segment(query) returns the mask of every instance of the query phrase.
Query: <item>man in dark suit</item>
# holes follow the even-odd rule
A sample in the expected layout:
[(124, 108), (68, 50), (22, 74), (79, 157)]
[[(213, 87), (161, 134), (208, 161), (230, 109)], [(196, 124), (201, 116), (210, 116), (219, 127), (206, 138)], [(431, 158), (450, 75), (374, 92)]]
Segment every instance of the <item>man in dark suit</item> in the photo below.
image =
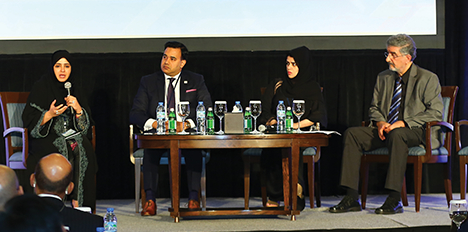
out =
[[(196, 107), (198, 102), (202, 101), (206, 108), (212, 106), (211, 97), (205, 84), (203, 76), (183, 69), (186, 63), (188, 52), (187, 48), (181, 42), (166, 42), (160, 66), (161, 71), (142, 77), (138, 91), (134, 99), (132, 108), (130, 114), (130, 123), (136, 124), (139, 128), (145, 131), (154, 132), (157, 127), (156, 114), (156, 109), (159, 102), (164, 102), (168, 113), (170, 108), (175, 108), (180, 101), (190, 101), (190, 114), (185, 124), (186, 129), (195, 128)], [(155, 202), (155, 197), (158, 185), (158, 169), (161, 156), (168, 150), (154, 149), (145, 149), (143, 161), (144, 186), (147, 200), (141, 213), (142, 216), (146, 216), (155, 215), (157, 208)], [(202, 160), (202, 155), (201, 150), (183, 150), (181, 154), (185, 156), (189, 193), (189, 197), (188, 209), (200, 209), (198, 195), (200, 187)], [(177, 131), (181, 130), (182, 126), (182, 119), (177, 115)]]
[(68, 227), (69, 231), (96, 231), (96, 227), (103, 227), (103, 218), (100, 216), (85, 212), (65, 206), (63, 200), (66, 194), (68, 194), (72, 192), (74, 185), (72, 181), (73, 173), (71, 164), (63, 155), (54, 153), (44, 157), (40, 160), (36, 166), (35, 171), (30, 178), (30, 183), (36, 194), (43, 198), (45, 202), (59, 212), (61, 218), (64, 226)]
[[(347, 193), (340, 203), (330, 208), (329, 212), (336, 213), (362, 210), (358, 197), (359, 174), (362, 151), (368, 151), (383, 147), (388, 147), (390, 159), (385, 186), (390, 192), (384, 204), (375, 210), (375, 214), (386, 214), (403, 213), (403, 208), (400, 201), (400, 193), (404, 179), (409, 147), (417, 146), (425, 143), (425, 123), (432, 121), (442, 121), (443, 105), (441, 95), (441, 88), (437, 75), (414, 64), (413, 61), (416, 57), (416, 46), (412, 38), (404, 34), (399, 34), (390, 37), (387, 41), (386, 61), (389, 65), (389, 69), (382, 72), (378, 75), (369, 112), (371, 123), (370, 127), (359, 127), (349, 128), (344, 135), (344, 147), (342, 164), (341, 183), (346, 189)], [(432, 141), (433, 148), (440, 147), (440, 141)]]

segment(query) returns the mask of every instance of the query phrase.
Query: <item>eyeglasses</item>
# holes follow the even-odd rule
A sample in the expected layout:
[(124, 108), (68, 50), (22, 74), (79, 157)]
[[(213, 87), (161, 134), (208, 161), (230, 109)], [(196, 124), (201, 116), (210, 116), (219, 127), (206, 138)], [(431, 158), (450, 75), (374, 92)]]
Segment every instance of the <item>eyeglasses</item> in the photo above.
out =
[(286, 67), (289, 67), (287, 66), (292, 65), (294, 67), (295, 67), (297, 66), (296, 62), (286, 62)]
[(395, 53), (394, 52), (388, 53), (390, 52), (384, 52), (384, 56), (387, 58), (389, 56), (391, 56), (391, 58), (395, 59), (399, 57), (406, 56), (403, 54), (399, 56)]

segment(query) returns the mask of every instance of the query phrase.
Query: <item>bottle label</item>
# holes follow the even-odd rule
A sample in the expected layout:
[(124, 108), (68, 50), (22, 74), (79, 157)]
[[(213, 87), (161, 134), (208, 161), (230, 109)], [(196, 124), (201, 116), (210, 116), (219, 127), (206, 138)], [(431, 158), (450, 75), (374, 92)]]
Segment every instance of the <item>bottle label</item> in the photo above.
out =
[(290, 129), (291, 131), (293, 127), (292, 124), (292, 118), (287, 118), (286, 121), (286, 128), (289, 132)]
[(176, 120), (173, 119), (169, 121), (169, 132), (175, 132), (176, 130)]
[(285, 111), (283, 110), (278, 110), (277, 113), (277, 117), (285, 117)]
[(209, 131), (214, 130), (214, 119), (207, 119), (207, 127)]
[(157, 119), (165, 119), (165, 112), (163, 111), (158, 111), (157, 114)]
[(248, 118), (249, 119), (245, 119), (244, 122), (244, 131), (246, 132), (248, 132), (252, 131), (252, 119)]
[(112, 221), (106, 221), (104, 227), (106, 232), (107, 231), (116, 231), (117, 229), (117, 223)]
[(201, 118), (204, 119), (205, 117), (205, 111), (197, 111), (197, 118)]

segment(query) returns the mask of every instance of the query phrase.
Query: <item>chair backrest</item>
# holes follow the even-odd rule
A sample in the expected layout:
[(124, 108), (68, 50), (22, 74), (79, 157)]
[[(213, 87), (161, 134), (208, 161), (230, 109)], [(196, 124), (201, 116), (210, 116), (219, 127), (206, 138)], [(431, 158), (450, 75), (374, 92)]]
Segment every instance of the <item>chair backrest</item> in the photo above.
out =
[[(22, 114), (26, 104), (29, 92), (0, 92), (0, 99), (3, 119), (4, 131), (12, 127), (18, 127), (23, 128)], [(5, 137), (5, 144), (7, 159), (16, 151), (21, 150), (23, 145), (22, 135), (18, 132), (14, 132), (9, 136)]]
[[(458, 86), (442, 86), (441, 93), (443, 104), (444, 106), (443, 117), (442, 121), (447, 122), (453, 125), (455, 102), (458, 91)], [(451, 133), (446, 133), (442, 132), (444, 130), (440, 130), (441, 132), (440, 138), (442, 143), (447, 149), (452, 147), (451, 146)]]

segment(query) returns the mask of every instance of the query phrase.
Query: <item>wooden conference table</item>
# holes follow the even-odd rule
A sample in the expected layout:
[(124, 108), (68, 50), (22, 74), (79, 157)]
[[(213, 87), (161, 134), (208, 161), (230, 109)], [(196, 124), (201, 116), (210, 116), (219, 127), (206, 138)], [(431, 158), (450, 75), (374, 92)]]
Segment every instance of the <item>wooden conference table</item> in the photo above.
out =
[[(297, 195), (298, 170), (300, 147), (317, 147), (328, 146), (329, 135), (319, 133), (281, 134), (274, 134), (236, 134), (214, 135), (159, 135), (137, 134), (135, 136), (138, 148), (153, 149), (170, 149), (170, 170), (172, 206), (169, 210), (175, 222), (179, 222), (180, 217), (190, 216), (231, 215), (291, 215), (291, 220), (295, 220), (295, 215), (299, 215), (300, 211), (296, 209), (297, 197), (289, 197)], [(283, 178), (284, 200), (284, 207), (279, 208), (221, 208), (201, 210), (196, 210), (180, 209), (180, 149), (236, 149), (238, 148), (283, 148)], [(292, 204), (290, 208), (290, 200)]]

